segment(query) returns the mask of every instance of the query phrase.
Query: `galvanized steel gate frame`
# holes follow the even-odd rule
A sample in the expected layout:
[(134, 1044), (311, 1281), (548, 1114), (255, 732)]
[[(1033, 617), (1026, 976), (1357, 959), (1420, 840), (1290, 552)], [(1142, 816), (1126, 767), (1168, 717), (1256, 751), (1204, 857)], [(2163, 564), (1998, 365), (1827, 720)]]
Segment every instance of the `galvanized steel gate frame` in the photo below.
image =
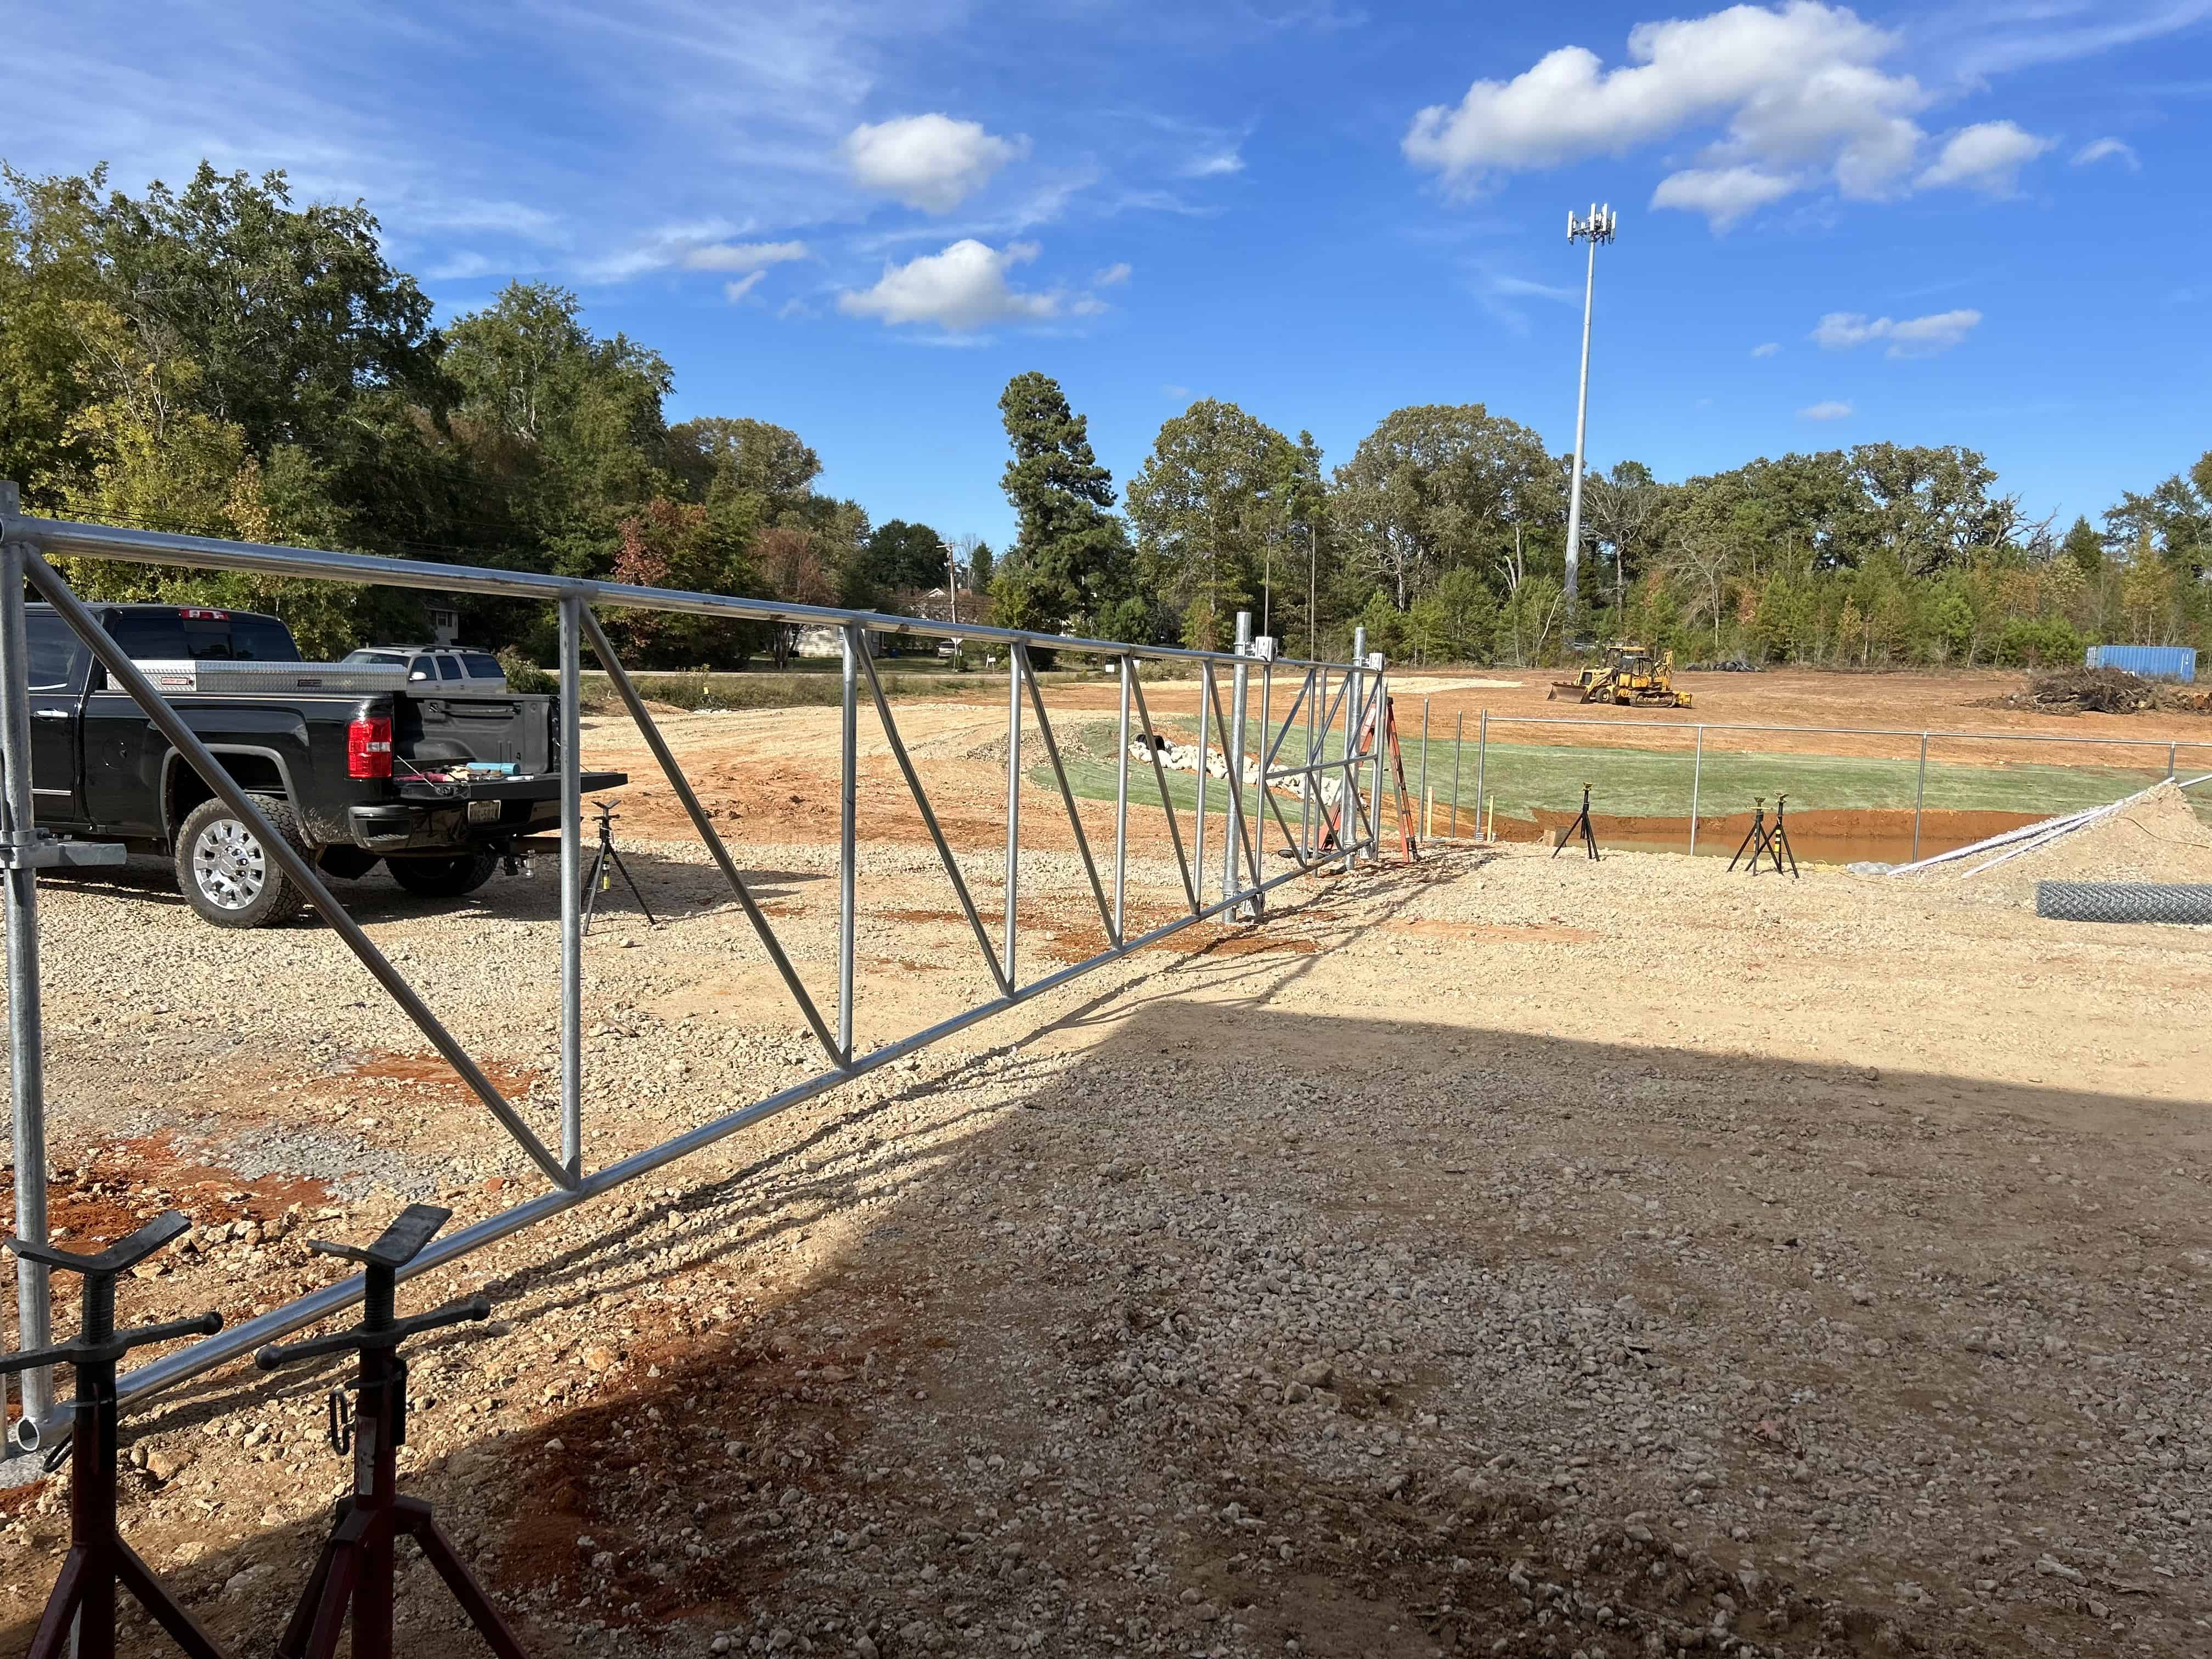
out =
[[(549, 575), (185, 536), (21, 515), (14, 485), (0, 484), (0, 776), (4, 776), (4, 878), (16, 1234), (41, 1243), (47, 1237), (46, 1138), (36, 874), (40, 866), (106, 861), (119, 851), (57, 840), (35, 830), (24, 605), (26, 583), (59, 612), (102, 666), (228, 806), (249, 825), (311, 904), (535, 1164), (550, 1189), (433, 1243), (402, 1274), (434, 1269), (1197, 923), (1228, 913), (1262, 915), (1267, 892), (1314, 870), (1379, 860), (1383, 754), (1367, 715), (1387, 694), (1383, 659), (1357, 638), (1352, 663), (1281, 662), (1251, 653), (1249, 617), (1241, 617), (1234, 653), (1156, 647)], [(558, 607), (561, 805), (560, 1148), (550, 1148), (334, 896), (312, 863), (290, 847), (48, 562), (51, 554), (547, 601)], [(582, 653), (595, 654), (824, 1054), (828, 1065), (805, 1080), (594, 1171), (585, 1170), (580, 697)], [(842, 642), (836, 992), (829, 1016), (806, 987), (607, 637), (594, 606), (836, 629)], [(870, 703), (999, 993), (992, 1000), (863, 1054), (854, 1042), (859, 710)], [(949, 637), (1006, 647), (1009, 671), (1003, 928), (996, 947), (900, 732), (865, 639), (870, 633)], [(1019, 975), (1020, 794), (1025, 702), (1043, 748), (1108, 941), (1107, 950), (1025, 983)], [(1043, 699), (1032, 653), (1047, 649), (1086, 654), (1116, 665), (1119, 740), (1110, 888), (1100, 873)], [(1124, 928), (1133, 713), (1165, 812), (1188, 913), (1131, 938)], [(359, 1276), (308, 1294), (127, 1373), (118, 1385), (125, 1401), (179, 1383), (360, 1299)], [(1201, 695), (1194, 837), (1187, 851), (1138, 667), (1152, 660), (1195, 666)], [(32, 1451), (65, 1428), (47, 1373), (26, 1372), (9, 1451)], [(19, 1339), (25, 1351), (49, 1342), (47, 1270), (18, 1260)], [(1218, 748), (1227, 767), (1217, 896), (1206, 897), (1207, 757)], [(1246, 791), (1254, 787), (1281, 835), (1287, 870), (1262, 875), (1267, 823), (1249, 822)], [(1256, 677), (1262, 751), (1248, 778), (1249, 708)], [(1304, 761), (1277, 766), (1304, 714)], [(1277, 677), (1297, 683), (1287, 714), (1273, 720)], [(1276, 797), (1277, 784), (1297, 791), (1297, 829)], [(1225, 671), (1232, 685), (1225, 719), (1217, 678)], [(1323, 799), (1323, 779), (1339, 779), (1334, 807)]]

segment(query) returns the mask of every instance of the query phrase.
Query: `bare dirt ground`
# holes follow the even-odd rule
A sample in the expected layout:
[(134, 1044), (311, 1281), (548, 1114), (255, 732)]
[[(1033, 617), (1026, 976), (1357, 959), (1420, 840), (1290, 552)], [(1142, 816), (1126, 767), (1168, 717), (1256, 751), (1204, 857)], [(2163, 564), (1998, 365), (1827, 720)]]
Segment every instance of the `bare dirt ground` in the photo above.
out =
[[(1547, 670), (1396, 674), (1392, 680), (1401, 698), (1431, 697), (1436, 720), (1463, 713), (1470, 725), (1485, 707), (1496, 717), (1593, 715), (1626, 729), (1686, 720), (1762, 725), (1960, 731), (2190, 742), (2212, 741), (2203, 715), (2161, 711), (2132, 714), (2061, 714), (1987, 706), (1995, 699), (2021, 689), (2026, 678), (2018, 671), (1972, 671), (1942, 673), (1849, 673), (1778, 668), (1758, 673), (1700, 673), (1679, 676), (1679, 684), (1696, 698), (1692, 711), (1580, 707), (1545, 699), (1556, 674)], [(1895, 740), (1837, 734), (1806, 746), (1839, 755), (1896, 753)], [(2062, 764), (2097, 764), (2096, 750), (2085, 746), (2056, 750), (2041, 757)], [(1638, 734), (1633, 741), (1655, 747), (1688, 746), (1692, 735), (1654, 731)], [(1567, 741), (1565, 734), (1540, 735), (1543, 728), (1514, 729), (1515, 742)], [(1744, 739), (1759, 749), (1787, 746), (1770, 733)]]
[[(2203, 930), (2050, 924), (1990, 880), (1730, 877), (1711, 861), (1620, 851), (1594, 865), (1516, 846), (1291, 884), (1265, 925), (1194, 928), (433, 1275), (412, 1304), (488, 1285), (498, 1321), (423, 1343), (405, 1467), (543, 1653), (1115, 1654), (2197, 1654), (2212, 1646), (2208, 1026), (2212, 941)], [(43, 888), (57, 1224), (87, 1245), (173, 1203), (198, 1229), (123, 1291), (125, 1318), (257, 1311), (336, 1275), (304, 1239), (372, 1236), (404, 1200), (436, 1196), (471, 1221), (540, 1189), (535, 1176), (322, 927), (219, 934), (142, 870)], [(618, 903), (588, 939), (589, 1159), (596, 1165), (805, 1078), (821, 1059), (714, 871), (644, 787), (626, 793), (625, 846), (667, 927)], [(321, 1440), (329, 1370), (271, 1381), (233, 1364), (138, 1411), (125, 1518), (131, 1539), (240, 1650), (265, 1650), (308, 1565), (343, 1471)], [(347, 890), (366, 926), (550, 1133), (557, 901), (549, 864), (441, 910), (376, 877)], [(761, 893), (817, 994), (834, 981), (835, 878), (823, 723), (742, 714), (669, 722)], [(892, 823), (896, 773), (872, 749), (857, 1012), (865, 1046), (986, 999), (991, 983), (926, 842)], [(1003, 708), (902, 711), (995, 933)], [(1080, 959), (1103, 940), (1057, 801), (1029, 791), (1023, 913), (1025, 972)], [(21, 1653), (58, 1561), (67, 1495), (58, 1478), (0, 1495), (0, 1653)], [(2188, 816), (2146, 816), (2065, 855), (2064, 873), (2203, 869)], [(403, 1652), (466, 1651), (434, 1578), (407, 1574)], [(1132, 926), (1173, 915), (1180, 885), (1140, 842)], [(592, 763), (632, 761), (621, 727), (596, 727)]]

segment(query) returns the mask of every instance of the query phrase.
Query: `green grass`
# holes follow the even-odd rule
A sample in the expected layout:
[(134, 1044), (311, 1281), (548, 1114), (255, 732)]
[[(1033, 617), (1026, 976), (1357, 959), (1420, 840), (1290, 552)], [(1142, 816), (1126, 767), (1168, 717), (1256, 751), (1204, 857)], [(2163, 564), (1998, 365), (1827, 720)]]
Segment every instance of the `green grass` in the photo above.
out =
[[(1686, 817), (1691, 811), (1692, 755), (1613, 746), (1559, 747), (1491, 742), (1482, 765), (1482, 787), (1500, 816), (1527, 820), (1539, 808), (1570, 812), (1579, 805), (1583, 783), (1590, 782), (1594, 811), (1616, 817)], [(1899, 759), (1708, 750), (1703, 759), (1697, 809), (1705, 818), (1750, 811), (1754, 798), (1789, 793), (1791, 811), (1913, 809), (1918, 784), (1917, 755)], [(1930, 811), (1981, 811), (2048, 816), (2108, 803), (2164, 778), (2165, 769), (2069, 767), (2039, 763), (1980, 764), (1930, 757), (1924, 803)], [(1115, 728), (1109, 723), (1087, 722), (1063, 735), (1071, 787), (1085, 799), (1114, 799)], [(1478, 744), (1432, 742), (1427, 747), (1427, 781), (1440, 804), (1450, 801), (1455, 757), (1462, 810), (1471, 815), (1476, 809)], [(1157, 808), (1160, 797), (1149, 765), (1131, 760), (1132, 804)], [(1169, 797), (1183, 811), (1194, 807), (1198, 781), (1191, 772), (1168, 772)], [(1408, 790), (1419, 793), (1423, 746), (1417, 739), (1402, 744)], [(1195, 741), (1195, 720), (1179, 717), (1158, 724), (1178, 741)], [(2212, 826), (2212, 785), (2193, 793), (2192, 806)], [(1298, 732), (1276, 762), (1279, 769), (1302, 757), (1304, 737)], [(1226, 781), (1208, 779), (1209, 810), (1225, 801)], [(1049, 767), (1039, 766), (1029, 774), (1035, 782), (1051, 784)], [(1256, 791), (1246, 791), (1251, 811), (1259, 811)], [(1325, 752), (1340, 754), (1340, 740)]]

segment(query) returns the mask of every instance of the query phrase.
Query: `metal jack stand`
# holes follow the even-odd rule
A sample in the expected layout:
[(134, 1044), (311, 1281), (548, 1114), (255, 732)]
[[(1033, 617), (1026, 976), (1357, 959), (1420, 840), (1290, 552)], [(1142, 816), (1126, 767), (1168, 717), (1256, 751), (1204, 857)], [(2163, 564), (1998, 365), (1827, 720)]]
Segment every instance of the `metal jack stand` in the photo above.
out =
[[(1794, 878), (1800, 878), (1793, 848), (1789, 841), (1784, 816), (1787, 794), (1778, 794), (1773, 821), (1767, 837), (1767, 849), (1772, 859), (1775, 872), (1785, 873), (1784, 860), (1787, 859), (1786, 873)], [(1754, 870), (1758, 867), (1754, 859)]]
[(1729, 867), (1731, 872), (1748, 854), (1747, 873), (1759, 873), (1764, 859), (1771, 858), (1774, 872), (1798, 878), (1800, 873), (1788, 838), (1784, 817), (1786, 793), (1778, 795), (1772, 824), (1766, 823), (1763, 798), (1756, 798), (1753, 822)]
[(585, 883), (586, 900), (581, 930), (588, 934), (599, 893), (611, 886), (612, 872), (619, 872), (647, 919), (649, 927), (657, 928), (659, 924), (638, 886), (614, 845), (611, 833), (615, 805), (608, 799), (592, 803), (598, 816), (599, 845)]
[(351, 1388), (359, 1405), (349, 1414), (342, 1388), (330, 1395), (330, 1437), (334, 1451), (354, 1455), (355, 1492), (337, 1504), (336, 1524), (276, 1650), (279, 1659), (332, 1659), (349, 1608), (353, 1624), (352, 1659), (393, 1659), (394, 1548), (399, 1534), (410, 1535), (446, 1583), (471, 1623), (500, 1659), (528, 1659), (524, 1649), (436, 1523), (430, 1504), (396, 1494), (396, 1451), (404, 1443), (406, 1367), (398, 1352), (399, 1344), (425, 1331), (489, 1316), (489, 1302), (482, 1293), (403, 1321), (394, 1318), (397, 1273), (427, 1245), (452, 1214), (446, 1208), (411, 1204), (374, 1243), (364, 1249), (311, 1240), (310, 1249), (359, 1263), (365, 1272), (362, 1322), (351, 1330), (292, 1345), (264, 1346), (255, 1353), (256, 1364), (265, 1371), (338, 1352), (356, 1352), (361, 1364)]
[(71, 1466), (71, 1544), (26, 1659), (114, 1659), (117, 1585), (124, 1586), (191, 1659), (224, 1659), (223, 1651), (178, 1602), (143, 1561), (118, 1534), (116, 1522), (119, 1407), (116, 1363), (130, 1350), (189, 1335), (211, 1335), (223, 1326), (217, 1313), (116, 1333), (113, 1326), (117, 1278), (190, 1229), (188, 1218), (172, 1210), (95, 1255), (76, 1255), (9, 1237), (5, 1245), (27, 1260), (83, 1276), (82, 1323), (75, 1344), (0, 1357), (0, 1374), (65, 1362), (75, 1368), (76, 1391), (68, 1454)]
[(1583, 800), (1577, 818), (1562, 836), (1552, 854), (1554, 860), (1565, 847), (1579, 840), (1585, 848), (1589, 860), (1598, 860), (1601, 853), (1595, 837), (1590, 812), (1591, 784), (1586, 782), (1583, 787)]
[(1751, 869), (1755, 872), (1765, 848), (1766, 839), (1765, 812), (1764, 797), (1756, 798), (1753, 820), (1728, 867), (1732, 873), (1748, 852), (1751, 860)]

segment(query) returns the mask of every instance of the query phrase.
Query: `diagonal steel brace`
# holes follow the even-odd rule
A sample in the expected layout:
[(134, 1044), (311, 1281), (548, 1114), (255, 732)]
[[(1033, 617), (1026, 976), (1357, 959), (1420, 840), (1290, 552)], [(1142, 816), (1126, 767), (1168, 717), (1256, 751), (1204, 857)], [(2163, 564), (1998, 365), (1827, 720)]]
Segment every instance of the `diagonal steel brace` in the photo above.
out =
[(1179, 819), (1170, 794), (1164, 766), (1158, 757), (1158, 744), (1141, 687), (1141, 677), (1132, 673), (1131, 680), (1143, 732), (1164, 811), (1166, 816), (1183, 886), (1194, 915), (1199, 913), (1201, 907), (1180, 831)]
[(580, 614), (592, 646), (692, 823), (738, 900), (750, 924), (832, 1064), (843, 1068), (852, 1062), (829, 1028), (698, 799), (592, 610), (586, 605)]
[(270, 858), (306, 895), (313, 906), (551, 1182), (564, 1191), (575, 1189), (580, 1179), (546, 1148), (489, 1078), (335, 897), (313, 866), (276, 830), (53, 568), (36, 552), (27, 552), (24, 562), (27, 576), (224, 805), (247, 824)]
[(1013, 988), (994, 948), (954, 854), (946, 840), (896, 724), (871, 656), (864, 652), (860, 657), (888, 743), (904, 777), (1001, 995), (1012, 994)]
[(1031, 706), (1038, 720), (1040, 730), (1072, 829), (1109, 940), (1119, 944), (1118, 932), (1082, 825), (1056, 741), (1045, 709), (1026, 644), (1018, 643), (1012, 648), (1021, 659), (1021, 678), (1027, 683)]

